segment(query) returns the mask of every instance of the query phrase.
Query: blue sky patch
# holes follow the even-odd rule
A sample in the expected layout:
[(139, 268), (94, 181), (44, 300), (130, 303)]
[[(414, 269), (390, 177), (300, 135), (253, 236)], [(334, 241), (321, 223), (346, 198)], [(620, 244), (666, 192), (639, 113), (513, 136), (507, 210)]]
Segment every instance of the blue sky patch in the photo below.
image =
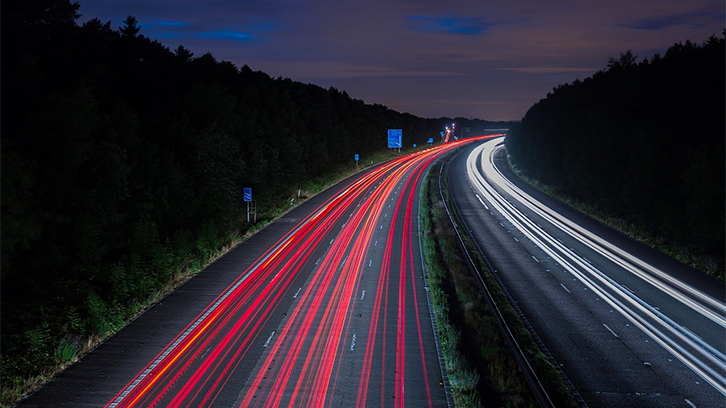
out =
[(203, 39), (247, 42), (254, 41), (259, 41), (262, 33), (270, 31), (271, 27), (269, 24), (246, 27), (237, 27), (212, 30), (204, 29), (212, 27), (196, 27), (186, 22), (180, 21), (155, 21), (153, 22), (144, 24), (142, 28), (142, 34), (161, 39)]
[(488, 24), (480, 19), (474, 18), (465, 18), (446, 16), (412, 16), (407, 19), (414, 24), (414, 29), (418, 31), (427, 32), (443, 32), (458, 35), (479, 35), (488, 31), (492, 24)]
[(221, 40), (244, 41), (248, 41), (253, 40), (253, 35), (248, 32), (243, 32), (232, 30), (219, 30), (215, 31), (211, 31), (198, 33), (195, 37), (198, 38), (216, 39)]

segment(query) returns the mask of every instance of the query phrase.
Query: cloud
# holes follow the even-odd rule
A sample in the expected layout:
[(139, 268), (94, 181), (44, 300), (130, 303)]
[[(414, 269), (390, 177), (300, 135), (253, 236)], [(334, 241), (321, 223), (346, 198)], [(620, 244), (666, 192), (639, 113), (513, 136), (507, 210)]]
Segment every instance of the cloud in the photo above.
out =
[(333, 78), (384, 78), (403, 77), (407, 78), (418, 77), (446, 77), (462, 75), (456, 71), (416, 69), (405, 70), (390, 66), (350, 63), (338, 61), (249, 61), (249, 65), (267, 72), (274, 76), (285, 76), (285, 72), (295, 71), (298, 77), (310, 80)]
[(201, 39), (249, 42), (262, 40), (265, 34), (272, 31), (272, 24), (262, 24), (246, 26), (236, 26), (211, 30), (208, 27), (183, 21), (174, 21), (152, 20), (152, 21), (140, 24), (143, 34), (152, 38), (167, 39)]
[(190, 25), (186, 22), (182, 21), (155, 21), (148, 24), (152, 27), (156, 26), (165, 27), (186, 27)]
[[(116, 29), (129, 14), (138, 18), (143, 35), (157, 39), (172, 49), (181, 44), (199, 56), (209, 51), (218, 59), (263, 70), (269, 74), (344, 89), (353, 97), (402, 108), (414, 114), (436, 117), (442, 114), (516, 119), (555, 86), (592, 74), (605, 67), (608, 58), (630, 49), (641, 58), (663, 52), (674, 43), (687, 40), (700, 41), (723, 30), (723, 0), (616, 0), (585, 2), (574, 0), (450, 0), (367, 0), (363, 2), (338, 2), (327, 0), (83, 0), (81, 11), (85, 19), (99, 17), (103, 21), (110, 19)], [(501, 104), (485, 103), (479, 107), (472, 101), (479, 100), (492, 102), (501, 100)], [(437, 99), (451, 98), (451, 102), (430, 100), (434, 93)]]
[(665, 15), (657, 17), (651, 17), (633, 20), (622, 24), (622, 26), (641, 30), (652, 30), (659, 31), (680, 26), (684, 26), (697, 28), (707, 24), (706, 20), (716, 20), (723, 21), (725, 16), (723, 12), (719, 13), (705, 12), (693, 12), (687, 13)]
[(520, 73), (529, 74), (552, 74), (573, 73), (580, 72), (595, 73), (598, 69), (590, 67), (570, 67), (548, 66), (533, 66), (531, 67), (516, 67), (498, 68), (498, 70), (509, 71)]
[(246, 32), (242, 32), (226, 29), (228, 30), (222, 30), (203, 32), (197, 33), (197, 38), (218, 39), (222, 40), (245, 41), (249, 41), (253, 39), (253, 34)]
[(491, 25), (478, 18), (465, 18), (449, 16), (410, 16), (407, 19), (414, 30), (422, 32), (440, 32), (457, 35), (479, 35), (484, 33), (490, 29)]

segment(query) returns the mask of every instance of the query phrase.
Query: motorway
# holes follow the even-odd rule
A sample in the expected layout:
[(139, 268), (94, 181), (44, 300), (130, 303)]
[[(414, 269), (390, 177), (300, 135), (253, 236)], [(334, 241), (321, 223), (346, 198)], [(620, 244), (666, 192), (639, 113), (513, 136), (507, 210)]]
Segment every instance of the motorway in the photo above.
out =
[(553, 359), (571, 383), (582, 405), (593, 407), (726, 407), (726, 312), (724, 284), (638, 243), (561, 204), (518, 179), (508, 167), (502, 138), (465, 148), (453, 158), (448, 173), (449, 186), (456, 207), (475, 241), (494, 269), (494, 273)]
[(418, 192), (422, 176), (435, 159), (476, 139), (472, 138), (406, 155), (361, 172), (305, 202), (222, 257), (63, 373), (20, 404), (24, 407), (130, 407), (134, 406), (201, 407), (353, 406), (428, 407), (450, 406), (445, 375), (442, 370), (424, 275), (418, 234)]

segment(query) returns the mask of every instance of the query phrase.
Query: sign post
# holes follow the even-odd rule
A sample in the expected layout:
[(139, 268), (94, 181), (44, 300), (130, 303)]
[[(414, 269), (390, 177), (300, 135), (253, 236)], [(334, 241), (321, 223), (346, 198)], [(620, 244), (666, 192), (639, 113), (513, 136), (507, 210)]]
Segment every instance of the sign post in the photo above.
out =
[[(247, 204), (247, 222), (249, 225), (250, 221), (250, 204), (252, 201), (252, 193), (251, 188), (244, 188), (243, 191), (243, 199)], [(256, 221), (256, 210), (255, 212), (255, 223)]]
[(357, 165), (358, 167), (359, 159), (359, 154), (355, 154), (356, 167)]

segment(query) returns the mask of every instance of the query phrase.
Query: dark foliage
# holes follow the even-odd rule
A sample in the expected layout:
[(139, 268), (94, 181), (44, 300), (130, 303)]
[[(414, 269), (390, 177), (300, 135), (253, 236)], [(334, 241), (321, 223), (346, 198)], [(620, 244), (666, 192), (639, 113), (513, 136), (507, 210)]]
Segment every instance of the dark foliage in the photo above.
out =
[[(314, 180), (336, 169), (352, 165), (356, 152), (362, 157), (385, 148), (387, 128), (402, 128), (406, 145), (424, 144), (452, 119), (423, 119), (351, 98), (346, 92), (269, 76), (244, 66), (240, 69), (209, 54), (196, 57), (181, 45), (173, 52), (141, 34), (136, 18), (129, 16), (118, 30), (96, 19), (77, 25), (79, 5), (66, 0), (3, 1), (2, 26), (3, 67), (2, 72), (2, 327), (3, 380), (35, 375), (53, 361), (54, 350), (66, 336), (103, 336), (118, 328), (183, 267), (203, 261), (224, 239), (242, 228), (242, 187), (251, 187), (261, 209), (291, 193), (303, 181)], [(470, 121), (472, 127), (488, 125), (482, 121)]]
[(630, 51), (608, 62), (606, 69), (587, 79), (558, 87), (528, 111), (521, 123), (511, 129), (506, 141), (512, 161), (527, 174), (561, 190), (566, 194), (635, 225), (672, 246), (686, 248), (688, 252), (701, 254), (712, 260), (701, 267), (718, 275), (723, 273), (724, 262), (725, 120), (725, 94), (724, 77), (726, 56), (724, 38), (712, 37), (700, 45), (689, 42), (672, 46), (663, 57), (658, 55), (638, 63)]

